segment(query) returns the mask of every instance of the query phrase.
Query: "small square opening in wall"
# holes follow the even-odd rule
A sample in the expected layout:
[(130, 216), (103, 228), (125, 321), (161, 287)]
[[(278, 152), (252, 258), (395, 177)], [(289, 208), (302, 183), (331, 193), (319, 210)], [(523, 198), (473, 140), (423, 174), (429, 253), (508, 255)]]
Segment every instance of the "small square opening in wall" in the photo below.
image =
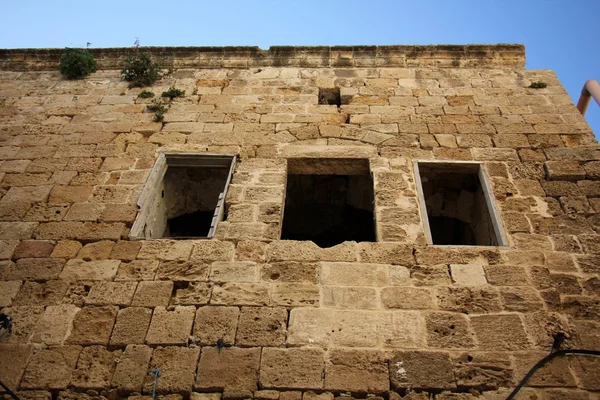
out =
[(139, 211), (130, 233), (131, 238), (209, 238), (213, 236), (218, 222), (222, 220), (224, 211), (224, 201), (235, 163), (235, 155), (229, 154), (172, 152), (160, 154), (144, 187), (138, 203)]
[(345, 241), (375, 241), (375, 226), (373, 208), (374, 197), (373, 182), (370, 172), (368, 159), (289, 159), (284, 213), (281, 240), (310, 240), (322, 248), (334, 246)]
[(319, 88), (318, 100), (318, 104), (323, 105), (335, 105), (340, 108), (341, 104), (340, 87), (335, 88)]
[(504, 235), (487, 178), (480, 163), (436, 162), (417, 162), (416, 167), (419, 194), (425, 229), (425, 233), (430, 244), (439, 245), (460, 245), (501, 246), (507, 244)]

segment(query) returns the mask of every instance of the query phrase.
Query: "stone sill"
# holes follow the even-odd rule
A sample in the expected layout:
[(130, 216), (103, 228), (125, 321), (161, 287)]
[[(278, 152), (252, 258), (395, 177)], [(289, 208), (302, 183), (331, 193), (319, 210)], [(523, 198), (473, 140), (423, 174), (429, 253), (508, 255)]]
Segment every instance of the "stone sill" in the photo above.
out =
[[(380, 46), (273, 46), (266, 50), (251, 46), (229, 47), (142, 47), (138, 50), (150, 53), (162, 68), (234, 68), (241, 69), (261, 67), (301, 67), (305, 68), (350, 67), (431, 67), (454, 68), (523, 68), (525, 64), (525, 49), (523, 44), (511, 44), (473, 45), (439, 45), (417, 46), (398, 45)], [(58, 65), (63, 49), (0, 49), (0, 70), (13, 71), (34, 71), (55, 70)], [(122, 69), (122, 59), (134, 53), (134, 48), (99, 48), (89, 50), (97, 60), (99, 69)]]

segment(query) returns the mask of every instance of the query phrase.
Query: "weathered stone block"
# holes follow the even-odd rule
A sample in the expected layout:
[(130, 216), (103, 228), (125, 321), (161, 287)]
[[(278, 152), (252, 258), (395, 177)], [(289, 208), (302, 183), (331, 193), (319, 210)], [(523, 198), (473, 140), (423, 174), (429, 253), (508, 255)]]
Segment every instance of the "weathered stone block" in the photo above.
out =
[(186, 260), (189, 258), (194, 246), (194, 242), (188, 241), (180, 241), (166, 240), (162, 240), (144, 241), (137, 257), (138, 259), (153, 260), (163, 260), (167, 261), (180, 260)]
[(117, 273), (117, 270), (121, 262), (117, 260), (85, 261), (81, 259), (72, 259), (74, 260), (69, 260), (60, 274), (60, 279), (71, 281), (89, 280), (93, 281), (102, 280), (112, 280)]
[[(40, 305), (44, 306), (49, 305), (56, 305), (61, 303), (69, 287), (69, 283), (61, 280), (55, 280), (42, 283), (30, 282), (25, 282), (13, 304), (19, 306), (36, 305)], [(12, 283), (16, 281), (8, 281)]]
[(364, 309), (373, 309), (378, 307), (378, 294), (376, 288), (360, 287), (342, 287), (322, 286), (323, 298), (323, 303), (325, 306), (339, 308)]
[(486, 287), (469, 287), (459, 288), (447, 287), (449, 288), (440, 287), (436, 289), (438, 306), (441, 310), (469, 313), (483, 313), (496, 312), (501, 310), (500, 301), (498, 293), (495, 289)]
[(76, 315), (73, 322), (73, 328), (70, 335), (67, 339), (68, 344), (90, 345), (95, 344), (107, 346), (108, 344), (118, 310), (117, 306), (107, 306), (103, 307), (83, 307)]
[(99, 282), (93, 285), (86, 299), (86, 304), (93, 305), (113, 305), (126, 306), (130, 305), (137, 285), (135, 282)]
[(215, 345), (220, 338), (226, 344), (233, 344), (235, 339), (235, 335), (237, 327), (239, 315), (239, 309), (235, 307), (208, 306), (198, 308), (195, 319), (194, 326), (194, 337), (198, 340), (201, 345)]
[(287, 310), (284, 308), (270, 308), (242, 307), (239, 319), (236, 337), (236, 345), (245, 346), (265, 346), (276, 347), (283, 346), (286, 338)]
[(438, 352), (405, 351), (407, 352), (396, 352), (390, 361), (390, 381), (392, 386), (397, 389), (406, 388), (430, 390), (452, 389), (456, 388), (453, 366), (450, 360), (448, 353)]
[(260, 382), (264, 388), (285, 389), (320, 389), (324, 386), (322, 380), (324, 365), (324, 353), (322, 349), (314, 348), (264, 348), (262, 353), (260, 369)]
[(230, 262), (213, 262), (210, 274), (210, 280), (214, 282), (256, 282), (258, 278), (258, 267), (256, 263), (249, 261), (235, 261)]
[(120, 358), (111, 381), (111, 386), (117, 389), (121, 393), (125, 394), (135, 392), (141, 392), (144, 380), (148, 372), (148, 366), (150, 362), (152, 354), (152, 349), (148, 346), (129, 344)]
[(345, 263), (320, 263), (320, 283), (325, 285), (344, 286), (386, 286), (389, 282), (389, 265), (367, 264)]
[(121, 349), (111, 352), (100, 346), (90, 346), (84, 348), (81, 353), (77, 362), (77, 367), (71, 377), (71, 381), (70, 385), (77, 389), (90, 390), (101, 390), (109, 387), (111, 379), (117, 367), (117, 362), (120, 358), (122, 354)]
[(16, 261), (17, 262), (9, 267), (5, 277), (10, 280), (30, 280), (41, 281), (57, 279), (65, 264), (64, 260), (49, 258), (24, 258)]
[(31, 341), (35, 343), (44, 343), (48, 345), (61, 345), (71, 331), (74, 318), (80, 309), (73, 305), (65, 304), (54, 306), (48, 306), (37, 322), (32, 334)]
[[(157, 393), (174, 393), (187, 394), (192, 391), (195, 378), (195, 372), (197, 367), (200, 350), (198, 347), (194, 348), (178, 347), (157, 347), (154, 351), (149, 370), (150, 369), (160, 368), (161, 373), (157, 389)], [(144, 383), (143, 390), (147, 393), (152, 391), (154, 380), (153, 374), (147, 374)]]
[(271, 302), (269, 294), (269, 284), (257, 283), (226, 283), (222, 285), (217, 285), (213, 287), (213, 291), (210, 303), (218, 305), (234, 305), (265, 306), (270, 305)]
[(207, 391), (226, 390), (245, 390), (256, 391), (258, 382), (258, 373), (260, 361), (260, 348), (242, 348), (228, 347), (220, 349), (216, 347), (204, 347), (201, 354), (196, 381), (193, 387), (197, 390)]
[(45, 258), (49, 257), (54, 249), (54, 243), (49, 241), (40, 241), (29, 240), (20, 242), (18, 246), (15, 249), (13, 255), (13, 259), (28, 258)]
[(7, 307), (11, 306), (17, 295), (22, 285), (22, 281), (18, 280), (13, 281), (0, 281), (0, 307)]
[(71, 375), (74, 370), (82, 348), (79, 346), (59, 346), (53, 348), (43, 349), (37, 352), (31, 359), (25, 371), (21, 385), (21, 389), (66, 389), (70, 383)]
[(382, 305), (386, 308), (409, 309), (426, 309), (433, 308), (432, 294), (428, 289), (408, 287), (386, 287), (381, 290), (381, 299)]
[(174, 260), (176, 261), (168, 261), (160, 262), (155, 279), (161, 280), (184, 281), (203, 281), (207, 279), (210, 267), (209, 263), (194, 261)]
[(468, 264), (464, 265), (458, 264), (451, 264), (450, 268), (452, 279), (455, 284), (459, 286), (477, 286), (486, 285), (487, 283), (485, 276), (484, 271), (482, 266), (477, 264)]
[(317, 279), (317, 272), (319, 264), (315, 263), (301, 262), (286, 261), (284, 262), (277, 262), (269, 264), (265, 264), (261, 266), (261, 277), (264, 282), (288, 282), (311, 283), (316, 283)]
[(149, 327), (152, 315), (152, 310), (147, 308), (135, 307), (129, 307), (119, 310), (117, 315), (115, 325), (111, 336), (110, 343), (111, 346), (120, 347), (130, 344), (143, 344)]
[(115, 281), (140, 281), (153, 280), (156, 274), (156, 272), (159, 266), (159, 261), (145, 260), (135, 260), (128, 263), (121, 262), (118, 269), (117, 274), (115, 277)]
[[(576, 386), (575, 379), (569, 368), (569, 363), (567, 357), (557, 357), (557, 358), (538, 369), (534, 375), (527, 382), (528, 386), (539, 387), (572, 387)], [(515, 376), (523, 376), (540, 360), (546, 356), (543, 352), (534, 352), (520, 353), (515, 356)]]
[(384, 352), (377, 350), (351, 350), (337, 349), (330, 352), (329, 357), (325, 369), (325, 377), (324, 388), (327, 390), (357, 393), (379, 393), (389, 391), (388, 357)]
[(207, 304), (211, 296), (212, 284), (203, 282), (183, 282), (178, 285), (170, 304), (177, 305), (198, 305)]
[(195, 313), (195, 307), (187, 306), (177, 306), (173, 311), (169, 311), (163, 307), (156, 307), (153, 314), (151, 323), (146, 338), (146, 343), (153, 345), (168, 345), (185, 344), (189, 340), (189, 336), (191, 332)]
[(472, 348), (475, 344), (473, 336), (468, 319), (465, 315), (457, 313), (448, 313), (436, 312), (425, 315), (427, 334), (427, 343), (429, 347), (446, 349), (449, 348)]
[(26, 367), (33, 353), (33, 345), (17, 344), (0, 344), (0, 355), (5, 362), (0, 363), (0, 373), (2, 377), (2, 382), (14, 391), (16, 391), (20, 383)]
[(274, 305), (295, 306), (318, 305), (320, 298), (320, 291), (319, 286), (313, 284), (299, 283), (281, 283), (272, 285), (271, 296)]
[(477, 390), (494, 390), (500, 387), (512, 387), (513, 371), (510, 358), (508, 354), (501, 352), (474, 352), (472, 353), (459, 353), (452, 356), (455, 370), (456, 384), (460, 387), (471, 388)]
[(165, 306), (169, 304), (173, 290), (173, 282), (167, 281), (141, 281), (138, 285), (132, 301), (132, 306), (150, 307)]
[(480, 348), (488, 350), (521, 350), (529, 348), (531, 346), (522, 322), (518, 315), (512, 314), (506, 314), (502, 315), (486, 315), (474, 316), (470, 318), (472, 326), (475, 332)]

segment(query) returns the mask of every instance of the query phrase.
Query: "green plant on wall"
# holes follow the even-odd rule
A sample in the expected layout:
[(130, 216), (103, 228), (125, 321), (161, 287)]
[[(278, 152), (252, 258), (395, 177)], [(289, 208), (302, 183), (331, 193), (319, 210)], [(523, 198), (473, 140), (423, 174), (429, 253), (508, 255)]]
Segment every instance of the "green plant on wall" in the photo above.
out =
[(85, 77), (92, 73), (97, 71), (97, 63), (91, 54), (85, 50), (70, 48), (66, 48), (61, 58), (59, 68), (60, 73), (67, 79), (77, 79)]
[(166, 91), (162, 93), (161, 97), (166, 97), (172, 100), (174, 98), (179, 97), (183, 97), (185, 94), (185, 90), (181, 90), (176, 88), (172, 86)]
[(529, 86), (529, 88), (534, 88), (539, 89), (548, 87), (547, 86), (547, 84), (543, 82), (539, 81), (533, 81)]
[(136, 50), (136, 54), (130, 57), (127, 57), (124, 61), (125, 66), (121, 73), (123, 80), (130, 82), (130, 87), (140, 87), (152, 85), (154, 83), (160, 78), (160, 68), (152, 60), (148, 53), (141, 53)]
[(155, 97), (155, 94), (153, 92), (145, 90), (143, 90), (140, 94), (139, 92), (138, 98), (146, 99), (147, 98), (151, 98)]
[(164, 118), (164, 115), (170, 107), (170, 104), (162, 101), (162, 100), (155, 99), (151, 103), (147, 105), (147, 110), (153, 112), (154, 114), (154, 122), (163, 122)]

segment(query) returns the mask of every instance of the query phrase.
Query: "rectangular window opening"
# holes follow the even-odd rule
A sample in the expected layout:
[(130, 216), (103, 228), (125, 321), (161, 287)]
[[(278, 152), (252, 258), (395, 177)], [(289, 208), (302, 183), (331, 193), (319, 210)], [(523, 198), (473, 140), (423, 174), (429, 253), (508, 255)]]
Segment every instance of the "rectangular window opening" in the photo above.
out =
[(130, 234), (131, 238), (209, 238), (213, 236), (217, 223), (223, 219), (224, 201), (235, 163), (235, 155), (208, 153), (161, 153), (144, 187), (138, 203), (139, 211)]
[(340, 87), (336, 87), (334, 88), (319, 88), (318, 100), (318, 104), (323, 105), (335, 105), (339, 108), (342, 104), (340, 93)]
[(499, 219), (493, 203), (493, 195), (490, 191), (487, 179), (480, 164), (469, 163), (418, 162), (416, 166), (417, 178), (420, 182), (418, 186), (421, 203), (421, 209), (426, 213), (424, 217), (426, 234), (430, 243), (436, 245), (498, 246), (503, 246), (506, 242), (503, 235)]
[(375, 241), (375, 226), (373, 208), (374, 197), (372, 176), (370, 172), (368, 159), (289, 159), (285, 204), (281, 240), (309, 240), (323, 248), (334, 246), (345, 241), (368, 242)]

